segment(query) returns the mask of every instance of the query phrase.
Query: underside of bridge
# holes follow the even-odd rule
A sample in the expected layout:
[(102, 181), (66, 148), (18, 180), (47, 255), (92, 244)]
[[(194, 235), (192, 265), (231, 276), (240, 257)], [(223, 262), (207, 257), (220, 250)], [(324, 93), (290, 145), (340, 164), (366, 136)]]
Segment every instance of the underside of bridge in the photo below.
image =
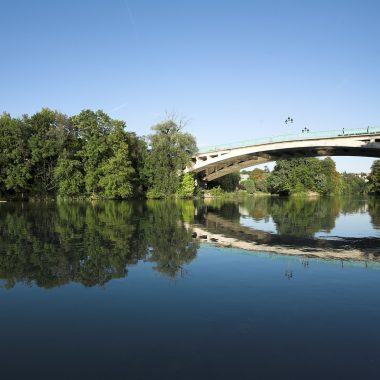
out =
[(340, 141), (332, 140), (333, 144), (327, 146), (328, 141), (319, 141), (322, 145), (318, 145), (316, 140), (312, 145), (309, 140), (306, 147), (302, 142), (269, 144), (261, 149), (258, 147), (247, 147), (223, 150), (201, 154), (193, 157), (193, 167), (186, 171), (194, 172), (199, 179), (206, 182), (214, 180), (227, 174), (241, 170), (241, 169), (282, 159), (287, 159), (328, 156), (355, 156), (380, 158), (380, 136), (371, 136), (371, 139), (358, 139), (356, 135), (355, 138), (341, 138), (338, 140), (344, 140), (344, 144)]

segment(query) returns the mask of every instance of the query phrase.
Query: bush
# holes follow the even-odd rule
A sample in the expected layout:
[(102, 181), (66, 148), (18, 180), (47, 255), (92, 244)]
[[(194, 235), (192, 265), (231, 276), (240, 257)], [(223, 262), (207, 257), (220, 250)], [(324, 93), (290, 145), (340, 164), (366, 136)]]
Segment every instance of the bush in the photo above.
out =
[(156, 189), (152, 188), (147, 191), (146, 196), (149, 199), (157, 199), (164, 198), (165, 196), (157, 191)]
[(210, 193), (211, 196), (216, 197), (220, 197), (224, 195), (224, 192), (220, 186), (215, 186), (217, 187), (212, 188), (209, 193)]
[(250, 194), (251, 194), (255, 193), (256, 189), (255, 182), (252, 180), (246, 180), (241, 182), (241, 186)]
[(184, 198), (186, 198), (193, 197), (195, 188), (195, 185), (193, 175), (190, 173), (186, 173), (182, 178), (180, 186), (176, 193), (177, 197)]

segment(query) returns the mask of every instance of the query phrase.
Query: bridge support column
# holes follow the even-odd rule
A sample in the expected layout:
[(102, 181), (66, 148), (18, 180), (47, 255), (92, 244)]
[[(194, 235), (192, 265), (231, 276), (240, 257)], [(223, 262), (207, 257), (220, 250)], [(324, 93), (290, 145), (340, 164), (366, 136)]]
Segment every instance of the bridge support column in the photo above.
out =
[(203, 180), (203, 176), (199, 173), (198, 172), (195, 176), (195, 185), (196, 189), (200, 188), (201, 189), (207, 189), (207, 181), (205, 181)]

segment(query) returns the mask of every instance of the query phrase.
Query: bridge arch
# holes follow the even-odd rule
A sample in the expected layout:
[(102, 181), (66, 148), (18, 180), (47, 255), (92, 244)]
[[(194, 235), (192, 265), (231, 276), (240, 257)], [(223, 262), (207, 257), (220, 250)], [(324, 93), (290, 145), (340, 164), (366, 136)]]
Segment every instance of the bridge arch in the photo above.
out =
[(265, 139), (248, 141), (229, 145), (217, 146), (201, 150), (200, 152), (192, 157), (192, 166), (185, 169), (185, 172), (193, 172), (204, 181), (208, 182), (241, 169), (281, 159), (288, 159), (308, 157), (335, 156), (355, 156), (380, 158), (380, 128), (367, 128), (362, 130), (352, 130), (329, 132), (320, 132), (316, 133), (281, 136)]

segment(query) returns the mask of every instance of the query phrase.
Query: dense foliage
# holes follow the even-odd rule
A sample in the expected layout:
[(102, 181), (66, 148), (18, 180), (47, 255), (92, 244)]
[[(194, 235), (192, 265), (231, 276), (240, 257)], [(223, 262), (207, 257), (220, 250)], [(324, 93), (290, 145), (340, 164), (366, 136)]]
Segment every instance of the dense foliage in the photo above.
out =
[(380, 193), (380, 160), (376, 160), (372, 166), (370, 176), (369, 175), (370, 190), (377, 193)]
[(14, 118), (5, 113), (0, 116), (0, 197), (45, 197), (49, 196), (124, 199), (144, 195), (146, 191), (159, 197), (166, 197), (170, 195), (190, 196), (194, 191), (194, 180), (188, 176), (180, 177), (181, 171), (189, 162), (191, 156), (196, 150), (195, 140), (190, 134), (181, 132), (181, 127), (171, 120), (159, 124), (153, 127), (154, 133), (148, 139), (148, 144), (134, 133), (127, 131), (124, 121), (112, 119), (102, 111), (85, 110), (74, 116), (70, 117), (58, 112), (47, 109), (43, 109), (30, 117)]
[(181, 181), (179, 187), (176, 192), (176, 195), (181, 198), (188, 198), (193, 196), (194, 195), (195, 187), (195, 180), (192, 173), (186, 173), (186, 174), (182, 176)]
[(155, 125), (152, 129), (155, 133), (149, 136), (149, 150), (146, 156), (144, 171), (148, 182), (148, 197), (153, 198), (160, 198), (169, 196), (176, 193), (182, 184), (181, 175), (182, 171), (190, 162), (191, 157), (197, 150), (195, 138), (191, 134), (182, 132), (183, 127), (181, 123), (177, 123), (172, 120), (169, 120)]
[[(6, 113), (0, 115), (0, 197), (14, 198), (58, 196), (64, 198), (86, 198), (125, 199), (143, 196), (150, 198), (189, 197), (194, 196), (196, 179), (192, 174), (183, 174), (183, 169), (191, 163), (191, 157), (197, 150), (195, 138), (191, 134), (183, 132), (183, 123), (172, 120), (166, 120), (152, 127), (153, 133), (144, 139), (127, 130), (123, 121), (113, 119), (102, 111), (84, 110), (78, 114), (70, 117), (59, 112), (48, 109), (43, 109), (33, 115), (14, 118)], [(273, 172), (256, 168), (248, 173), (250, 177), (240, 183), (240, 172), (230, 173), (209, 183), (210, 194), (214, 196), (241, 189), (251, 194), (260, 192), (284, 195), (313, 192), (321, 194), (343, 194), (366, 193), (369, 189), (374, 192), (380, 192), (380, 161), (374, 162), (368, 185), (365, 175), (345, 173), (341, 175), (337, 172), (334, 161), (329, 157), (322, 160), (315, 158), (301, 158), (289, 160), (278, 160)]]
[(240, 178), (240, 174), (239, 172), (235, 172), (226, 175), (215, 180), (210, 182), (209, 184), (209, 188), (220, 187), (223, 191), (230, 192), (235, 191), (237, 188), (239, 184)]
[(256, 190), (257, 191), (263, 192), (267, 192), (268, 190), (268, 179), (270, 175), (269, 169), (266, 166), (265, 170), (258, 168), (253, 169), (249, 174), (250, 179), (254, 182)]
[(353, 173), (346, 173), (346, 172), (340, 175), (340, 192), (342, 195), (365, 194), (368, 192), (368, 183), (367, 183), (364, 175)]
[(323, 160), (315, 158), (302, 158), (290, 160), (281, 160), (277, 161), (276, 165), (268, 180), (268, 187), (271, 193), (284, 194), (300, 193), (310, 191), (316, 192), (322, 194), (326, 194), (337, 193), (339, 186), (339, 175), (336, 170), (334, 161), (329, 157)]
[(256, 191), (256, 184), (254, 180), (250, 179), (246, 180), (245, 180), (241, 182), (240, 183), (241, 187), (246, 190), (248, 194), (254, 194)]
[(333, 194), (341, 194), (345, 195), (352, 194), (365, 194), (368, 190), (365, 175), (348, 173), (339, 174), (336, 169), (335, 163), (331, 158), (327, 157), (323, 161), (316, 158), (304, 158), (288, 160), (278, 160), (272, 173), (267, 170), (255, 169), (249, 173), (249, 179), (241, 182), (241, 186), (249, 193), (262, 192), (268, 192), (283, 195), (296, 194), (312, 192), (324, 195)]

